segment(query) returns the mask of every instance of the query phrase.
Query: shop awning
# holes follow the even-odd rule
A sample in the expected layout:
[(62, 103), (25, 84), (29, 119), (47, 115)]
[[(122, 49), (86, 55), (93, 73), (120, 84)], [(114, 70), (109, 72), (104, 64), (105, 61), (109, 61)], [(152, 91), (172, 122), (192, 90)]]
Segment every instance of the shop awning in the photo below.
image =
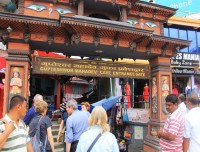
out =
[(43, 57), (47, 57), (58, 58), (65, 58), (66, 56), (60, 53), (50, 52), (36, 50), (34, 51), (34, 55)]
[(112, 96), (107, 99), (103, 99), (97, 102), (92, 104), (92, 106), (95, 106), (93, 107), (98, 106), (102, 106), (106, 111), (113, 107), (117, 102), (120, 98), (120, 96)]

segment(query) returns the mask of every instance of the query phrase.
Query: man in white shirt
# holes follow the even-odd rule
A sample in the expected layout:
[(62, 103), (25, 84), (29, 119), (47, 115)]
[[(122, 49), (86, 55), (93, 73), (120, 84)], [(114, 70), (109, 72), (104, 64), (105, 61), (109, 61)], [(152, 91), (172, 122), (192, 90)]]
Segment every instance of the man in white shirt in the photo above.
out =
[(197, 94), (190, 94), (187, 98), (186, 103), (187, 107), (190, 111), (186, 114), (185, 119), (185, 123), (184, 140), (184, 145), (183, 143), (184, 151), (182, 152), (200, 152), (200, 109), (199, 105), (200, 101)]
[(178, 106), (180, 110), (184, 115), (187, 114), (188, 110), (186, 106), (186, 102), (185, 104), (186, 100), (186, 99), (184, 95), (182, 94), (181, 93), (178, 97)]

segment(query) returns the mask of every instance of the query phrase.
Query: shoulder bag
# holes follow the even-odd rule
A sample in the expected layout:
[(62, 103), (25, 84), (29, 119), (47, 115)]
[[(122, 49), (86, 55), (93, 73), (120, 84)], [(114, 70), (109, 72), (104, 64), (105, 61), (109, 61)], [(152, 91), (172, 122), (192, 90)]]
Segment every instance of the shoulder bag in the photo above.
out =
[(93, 147), (98, 140), (101, 136), (101, 133), (98, 134), (98, 135), (94, 140), (87, 151), (88, 152), (90, 152)]
[(41, 121), (43, 116), (41, 116), (38, 123), (36, 127), (36, 131), (33, 137), (31, 137), (31, 141), (30, 141), (32, 145), (34, 152), (46, 152), (46, 149), (47, 135), (45, 139), (45, 144), (43, 144), (40, 140), (40, 129)]

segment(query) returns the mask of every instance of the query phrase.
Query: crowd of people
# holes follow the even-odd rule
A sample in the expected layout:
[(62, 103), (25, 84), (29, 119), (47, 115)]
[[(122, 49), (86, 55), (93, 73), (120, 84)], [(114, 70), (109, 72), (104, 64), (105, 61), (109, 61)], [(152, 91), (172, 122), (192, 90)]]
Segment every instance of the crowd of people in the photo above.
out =
[[(40, 147), (41, 152), (43, 148), (47, 152), (55, 152), (52, 131), (52, 123), (50, 118), (46, 116), (48, 105), (43, 99), (41, 95), (37, 94), (34, 98), (33, 106), (26, 113), (27, 105), (26, 99), (20, 95), (14, 95), (10, 100), (10, 109), (3, 119), (0, 119), (0, 151), (19, 152), (36, 152), (36, 148)], [(90, 114), (90, 104), (86, 102), (81, 103), (82, 110), (78, 110), (78, 103), (73, 99), (67, 101), (64, 97), (59, 110), (62, 114), (62, 119), (58, 133), (57, 142), (64, 142), (64, 152), (101, 152), (105, 151), (110, 152), (119, 152), (119, 148), (115, 136), (110, 131), (110, 127), (108, 124), (107, 112), (101, 107), (95, 107)], [(166, 110), (168, 111), (169, 115), (165, 122), (165, 124), (163, 128), (157, 131), (157, 137), (159, 138), (161, 150), (163, 152), (196, 152), (200, 151), (200, 105), (199, 107), (200, 101), (196, 94), (189, 94), (186, 99), (182, 93), (178, 97), (174, 94), (170, 94), (165, 97), (166, 105)], [(60, 140), (60, 136), (64, 128), (64, 134), (63, 141)], [(34, 138), (37, 134), (39, 129), (39, 138)], [(39, 145), (36, 144), (35, 139), (39, 139)]]
[[(25, 98), (19, 95), (14, 95), (10, 100), (10, 109), (3, 119), (0, 119), (0, 151), (19, 152), (39, 152), (38, 149), (39, 148), (41, 152), (55, 152), (52, 131), (52, 123), (50, 118), (46, 116), (48, 105), (43, 99), (42, 95), (36, 94), (33, 100), (33, 106), (26, 112), (27, 107), (27, 103)], [(117, 141), (114, 135), (110, 132), (110, 128), (108, 124), (108, 120), (106, 111), (101, 107), (95, 107), (90, 115), (90, 105), (88, 102), (84, 102), (81, 104), (82, 110), (78, 110), (78, 106), (77, 102), (73, 99), (66, 101), (64, 97), (60, 108), (59, 108), (62, 113), (62, 120), (60, 126), (58, 135), (57, 142), (60, 142), (59, 137), (64, 127), (65, 130), (64, 143), (64, 152), (82, 152), (91, 151), (98, 152), (102, 151), (115, 152), (119, 152)], [(39, 129), (39, 135), (37, 133)], [(38, 135), (38, 138), (34, 137)], [(34, 141), (38, 140), (38, 142)]]
[(182, 94), (181, 94), (177, 97), (178, 96), (174, 94), (170, 94), (165, 98), (166, 104), (166, 109), (169, 113), (169, 115), (165, 122), (164, 127), (157, 132), (157, 135), (159, 139), (160, 143), (161, 151), (164, 152), (199, 152), (200, 150), (200, 105), (199, 107), (200, 101), (197, 94), (191, 94), (187, 96), (187, 98)]

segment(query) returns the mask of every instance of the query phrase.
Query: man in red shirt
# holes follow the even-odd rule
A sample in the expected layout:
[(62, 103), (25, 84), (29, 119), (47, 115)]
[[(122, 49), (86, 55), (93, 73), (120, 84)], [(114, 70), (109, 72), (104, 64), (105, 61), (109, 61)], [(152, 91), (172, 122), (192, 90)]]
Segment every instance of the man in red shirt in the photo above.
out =
[(160, 138), (160, 142), (161, 150), (163, 152), (183, 152), (183, 141), (184, 123), (184, 117), (182, 113), (178, 107), (178, 97), (174, 94), (169, 94), (166, 98), (166, 108), (169, 113), (170, 113), (168, 117), (162, 130), (158, 132), (158, 138)]

